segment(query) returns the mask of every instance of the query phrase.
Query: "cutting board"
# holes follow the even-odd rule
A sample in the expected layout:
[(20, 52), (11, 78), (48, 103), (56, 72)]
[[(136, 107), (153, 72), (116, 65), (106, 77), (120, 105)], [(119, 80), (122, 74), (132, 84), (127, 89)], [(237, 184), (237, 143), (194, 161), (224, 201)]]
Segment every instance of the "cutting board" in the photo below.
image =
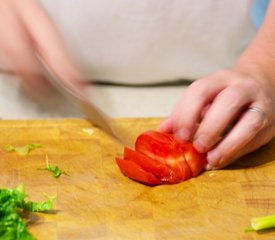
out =
[[(69, 240), (108, 239), (112, 240), (129, 239), (170, 240), (185, 239), (191, 240), (240, 239), (275, 239), (275, 231), (253, 232), (245, 233), (244, 229), (249, 226), (249, 218), (275, 213), (275, 141), (240, 160), (235, 164), (222, 170), (204, 172), (199, 176), (179, 184), (150, 187), (133, 181), (122, 175), (115, 162), (115, 156), (122, 153), (124, 147), (87, 121), (82, 119), (67, 119), (65, 120), (0, 121), (0, 188), (15, 188), (20, 182), (24, 184), (30, 200), (37, 201), (45, 200), (44, 194), (58, 197), (54, 207), (56, 211), (50, 214), (34, 214), (29, 229), (37, 239), (46, 240)], [(116, 120), (130, 131), (132, 140), (143, 131), (156, 128), (161, 119), (122, 119)], [(42, 144), (43, 148), (35, 149), (26, 156), (20, 156), (13, 152), (6, 152), (2, 147), (7, 144), (21, 146), (29, 143), (37, 143)], [(51, 165), (57, 165), (70, 176), (63, 175), (59, 178), (54, 178), (50, 172), (37, 170), (46, 166), (45, 158), (46, 154)], [(84, 128), (92, 128), (92, 133), (83, 132)]]

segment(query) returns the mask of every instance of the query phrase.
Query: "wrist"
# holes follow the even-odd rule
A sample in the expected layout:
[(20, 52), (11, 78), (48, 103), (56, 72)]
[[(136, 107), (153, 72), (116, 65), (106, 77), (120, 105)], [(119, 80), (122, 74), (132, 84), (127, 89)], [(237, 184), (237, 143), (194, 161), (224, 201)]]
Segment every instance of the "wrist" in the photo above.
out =
[(269, 55), (271, 54), (265, 54), (262, 52), (253, 52), (255, 53), (248, 52), (249, 53), (245, 52), (239, 58), (233, 67), (233, 71), (234, 70), (247, 75), (252, 76), (257, 79), (267, 81), (274, 84), (275, 87), (275, 57), (274, 58)]

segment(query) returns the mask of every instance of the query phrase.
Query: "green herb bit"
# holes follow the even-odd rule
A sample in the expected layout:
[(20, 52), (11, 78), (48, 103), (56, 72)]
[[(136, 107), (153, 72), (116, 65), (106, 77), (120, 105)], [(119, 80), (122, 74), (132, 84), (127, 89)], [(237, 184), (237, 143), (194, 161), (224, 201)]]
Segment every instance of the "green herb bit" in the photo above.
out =
[(69, 174), (67, 172), (63, 171), (60, 170), (58, 166), (55, 166), (55, 167), (50, 164), (49, 163), (48, 157), (46, 154), (46, 163), (47, 167), (39, 170), (45, 170), (51, 172), (55, 178), (58, 178), (63, 174), (67, 176), (69, 176)]
[(27, 196), (23, 185), (19, 185), (16, 189), (0, 189), (0, 239), (7, 240), (34, 240), (34, 238), (28, 230), (26, 222), (20, 214), (20, 211), (37, 212), (43, 212), (48, 210), (52, 210), (55, 197), (48, 198), (48, 200), (44, 202), (35, 202), (27, 201), (26, 198)]
[(247, 232), (254, 231), (256, 231), (263, 230), (271, 228), (275, 228), (275, 215), (268, 215), (270, 216), (266, 216), (254, 218), (253, 217), (250, 221), (252, 226), (244, 230)]
[(11, 145), (7, 145), (4, 147), (6, 151), (13, 152), (13, 151), (17, 153), (19, 155), (24, 156), (28, 155), (31, 151), (37, 148), (41, 148), (42, 146), (41, 144), (31, 143), (29, 144), (28, 144), (24, 146), (16, 147)]

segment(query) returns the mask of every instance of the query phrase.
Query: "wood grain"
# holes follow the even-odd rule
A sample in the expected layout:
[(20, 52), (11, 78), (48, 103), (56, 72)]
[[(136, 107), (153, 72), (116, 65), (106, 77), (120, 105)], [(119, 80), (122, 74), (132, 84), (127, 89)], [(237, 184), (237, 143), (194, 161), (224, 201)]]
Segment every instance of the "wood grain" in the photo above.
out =
[[(29, 226), (30, 231), (39, 239), (51, 240), (56, 239), (60, 240), (114, 239), (150, 239), (154, 240), (171, 239), (205, 240), (220, 239), (226, 240), (239, 239), (247, 240), (260, 239), (275, 239), (275, 232), (269, 231), (258, 233), (245, 233), (244, 229), (249, 226), (249, 218), (257, 216), (275, 214), (275, 141), (240, 160), (235, 164), (223, 170), (205, 172), (198, 177), (176, 185), (151, 187), (145, 186), (129, 179), (121, 174), (114, 160), (116, 155), (122, 152), (123, 146), (86, 121), (81, 119), (60, 120), (12, 121), (0, 121), (0, 159), (0, 188), (7, 188), (15, 187), (20, 183), (24, 184), (31, 200), (36, 201), (45, 200), (44, 193), (57, 196), (55, 207), (56, 211), (52, 214), (35, 214), (31, 216), (34, 223)], [(142, 131), (155, 128), (161, 119), (122, 119), (116, 120), (128, 130), (133, 140)], [(14, 153), (3, 151), (3, 145), (10, 144), (21, 146), (30, 143), (41, 143), (43, 147), (35, 150), (26, 156), (20, 156)], [(47, 154), (51, 165), (57, 165), (71, 176), (61, 176), (58, 180), (48, 172), (36, 169), (45, 167), (45, 154)], [(85, 128), (92, 128), (94, 132), (90, 135), (82, 131)]]

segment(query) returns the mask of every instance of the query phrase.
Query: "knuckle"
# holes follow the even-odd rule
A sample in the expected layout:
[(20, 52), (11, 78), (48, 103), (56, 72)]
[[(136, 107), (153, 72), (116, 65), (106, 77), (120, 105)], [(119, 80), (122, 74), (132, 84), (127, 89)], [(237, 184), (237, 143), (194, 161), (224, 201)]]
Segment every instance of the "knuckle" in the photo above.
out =
[(200, 91), (204, 89), (206, 84), (205, 85), (205, 80), (203, 79), (199, 79), (195, 81), (190, 85), (189, 89), (193, 90), (194, 91)]
[(246, 100), (243, 100), (246, 98), (245, 93), (240, 90), (237, 90), (232, 88), (225, 91), (220, 95), (220, 98), (223, 98), (223, 101), (226, 106), (226, 109), (231, 112), (231, 111), (235, 111), (239, 110), (240, 107), (242, 107), (242, 103)]
[(238, 97), (236, 95), (235, 99), (232, 95), (232, 98), (228, 104), (227, 102), (227, 110), (230, 112), (237, 112), (239, 110), (240, 106), (240, 101)]
[(198, 96), (196, 97), (200, 98), (207, 94), (209, 87), (209, 85), (211, 85), (207, 79), (205, 78), (201, 78), (192, 83), (189, 87), (187, 93), (190, 96)]

